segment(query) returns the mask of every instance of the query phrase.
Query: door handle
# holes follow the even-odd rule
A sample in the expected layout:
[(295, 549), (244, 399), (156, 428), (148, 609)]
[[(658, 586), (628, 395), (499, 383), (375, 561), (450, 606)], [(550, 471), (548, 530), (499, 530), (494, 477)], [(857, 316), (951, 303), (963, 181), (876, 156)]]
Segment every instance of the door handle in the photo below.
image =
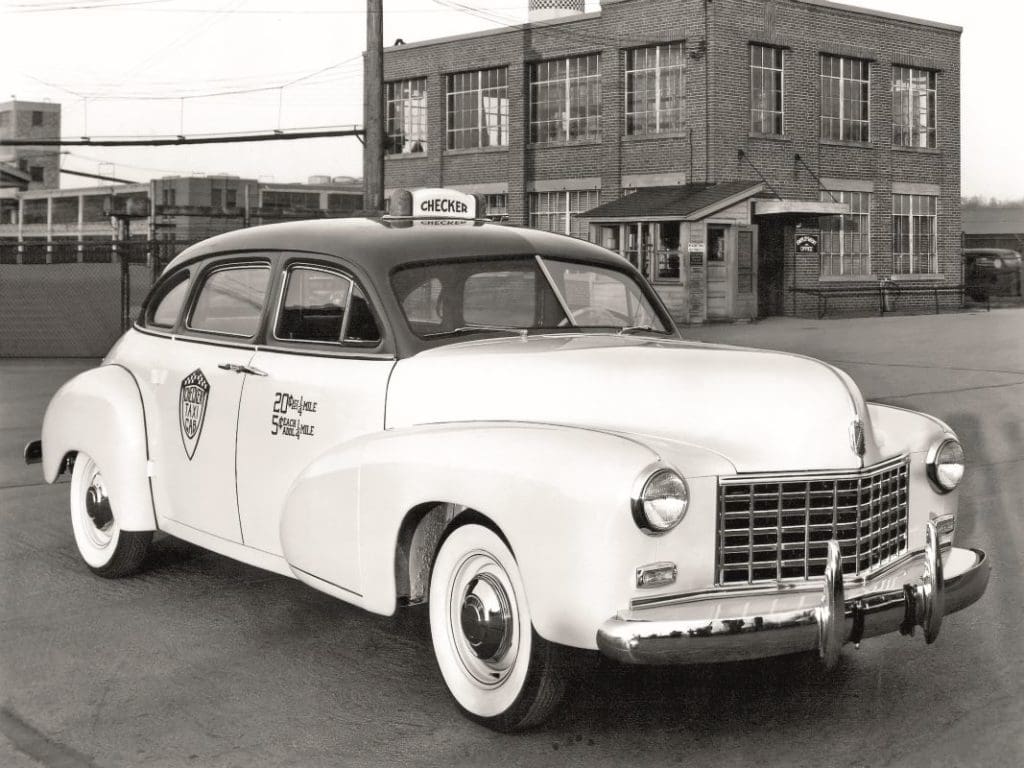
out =
[(219, 369), (245, 374), (260, 376), (268, 376), (267, 372), (261, 370), (257, 368), (244, 365), (229, 363), (223, 363), (218, 365)]

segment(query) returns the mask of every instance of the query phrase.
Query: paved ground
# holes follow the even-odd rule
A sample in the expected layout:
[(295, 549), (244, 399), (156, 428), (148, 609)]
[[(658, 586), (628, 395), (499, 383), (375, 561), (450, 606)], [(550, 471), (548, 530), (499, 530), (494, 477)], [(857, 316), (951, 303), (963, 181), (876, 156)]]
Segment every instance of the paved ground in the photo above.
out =
[(828, 359), (852, 373), (870, 398), (931, 412), (951, 423), (965, 441), (969, 462), (958, 540), (989, 550), (995, 569), (984, 601), (945, 622), (938, 644), (926, 649), (921, 638), (882, 637), (845, 651), (844, 664), (832, 675), (823, 674), (812, 659), (797, 657), (753, 664), (685, 669), (633, 669), (591, 659), (560, 714), (541, 731), (513, 737), (497, 735), (464, 721), (449, 701), (434, 666), (422, 611), (387, 620), (366, 614), (294, 583), (163, 537), (150, 568), (139, 578), (117, 582), (94, 579), (78, 561), (66, 515), (66, 486), (39, 485), (38, 468), (20, 466), (20, 446), (36, 433), (49, 394), (85, 363), (0, 361), (0, 766), (160, 766), (583, 765), (1014, 766), (1024, 765), (1024, 589), (1024, 542), (1022, 449), (1024, 441), (1024, 310), (999, 310), (986, 314), (847, 320), (783, 320), (691, 330), (690, 337), (799, 351)]

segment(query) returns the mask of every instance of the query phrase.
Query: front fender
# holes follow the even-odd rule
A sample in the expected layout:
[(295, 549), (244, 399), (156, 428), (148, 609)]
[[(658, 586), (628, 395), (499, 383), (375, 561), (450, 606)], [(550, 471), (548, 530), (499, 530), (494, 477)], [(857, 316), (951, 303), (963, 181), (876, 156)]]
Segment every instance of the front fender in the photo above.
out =
[(131, 372), (118, 365), (104, 365), (79, 374), (61, 387), (50, 401), (43, 420), (42, 437), (44, 478), (51, 483), (57, 479), (65, 456), (70, 452), (84, 451), (95, 460), (101, 471), (110, 494), (111, 507), (121, 529), (128, 531), (155, 530), (156, 522), (147, 472), (148, 455), (145, 417), (139, 388)]
[[(335, 594), (372, 611), (390, 615), (396, 608), (395, 551), (404, 514), (423, 503), (442, 501), (470, 508), (488, 516), (507, 538), (519, 564), (534, 625), (542, 637), (569, 645), (594, 649), (597, 626), (627, 603), (634, 592), (635, 567), (667, 557), (673, 536), (653, 537), (640, 532), (630, 515), (630, 496), (637, 476), (651, 464), (665, 459), (657, 449), (629, 436), (572, 427), (514, 423), (477, 422), (403, 428), (365, 437), (328, 452), (307, 469), (293, 486), (283, 514), (281, 534), (284, 552), (296, 575), (323, 589), (325, 583), (345, 588)], [(351, 540), (358, 540), (358, 585), (342, 581), (352, 565), (337, 558)], [(713, 483), (690, 484), (712, 499), (694, 499), (698, 504), (713, 501)], [(687, 519), (673, 533), (686, 527)]]

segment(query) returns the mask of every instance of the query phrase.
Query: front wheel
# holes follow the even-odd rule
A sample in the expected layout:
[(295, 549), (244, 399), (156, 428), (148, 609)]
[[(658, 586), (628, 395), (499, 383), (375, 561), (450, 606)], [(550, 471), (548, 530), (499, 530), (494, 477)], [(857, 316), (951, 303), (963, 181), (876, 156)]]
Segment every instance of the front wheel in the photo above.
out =
[(79, 452), (76, 458), (70, 485), (70, 509), (75, 540), (80, 554), (89, 568), (98, 575), (109, 578), (116, 578), (130, 575), (138, 570), (149, 548), (152, 538), (152, 531), (122, 531), (111, 508), (110, 498), (106, 484), (96, 462), (85, 453)]
[(498, 731), (516, 731), (534, 726), (546, 719), (560, 702), (565, 688), (556, 646), (539, 637), (532, 626), (525, 590), (514, 556), (498, 535), (482, 525), (468, 524), (455, 529), (441, 544), (432, 570), (429, 599), (429, 616), (432, 640), (439, 669), (455, 701), (469, 718)]

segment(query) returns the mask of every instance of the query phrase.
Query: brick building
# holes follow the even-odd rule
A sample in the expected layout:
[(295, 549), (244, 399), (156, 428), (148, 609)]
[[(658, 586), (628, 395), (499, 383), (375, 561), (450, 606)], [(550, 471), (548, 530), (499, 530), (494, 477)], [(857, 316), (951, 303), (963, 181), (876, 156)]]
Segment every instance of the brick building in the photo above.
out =
[[(56, 147), (45, 148), (41, 147), (18, 146), (14, 147), (0, 147), (0, 186), (21, 189), (54, 188), (59, 185), (59, 153)], [(0, 103), (0, 140), (27, 139), (59, 139), (61, 130), (61, 109), (59, 104), (47, 102), (12, 101)]]
[[(960, 31), (957, 27), (817, 0), (604, 0), (599, 12), (583, 13), (580, 0), (532, 0), (528, 24), (388, 48), (384, 52), (387, 148), (385, 187), (446, 186), (489, 195), (491, 208), (512, 222), (592, 239), (622, 253), (645, 272), (681, 322), (810, 312), (818, 305), (814, 291), (841, 289), (848, 294), (829, 303), (857, 312), (877, 309), (880, 280), (911, 286), (956, 286), (960, 280)], [(901, 292), (908, 308), (916, 299), (913, 290)], [(941, 300), (959, 303), (952, 291)]]

